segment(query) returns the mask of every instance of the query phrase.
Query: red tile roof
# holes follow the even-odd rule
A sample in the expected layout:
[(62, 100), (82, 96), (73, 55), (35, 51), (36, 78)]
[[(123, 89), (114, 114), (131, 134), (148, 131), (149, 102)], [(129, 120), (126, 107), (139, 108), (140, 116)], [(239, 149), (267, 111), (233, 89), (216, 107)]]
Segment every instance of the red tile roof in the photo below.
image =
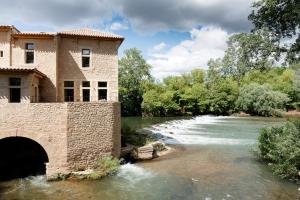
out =
[(28, 66), (21, 66), (15, 67), (15, 66), (13, 67), (0, 67), (0, 71), (11, 72), (20, 72), (31, 73), (33, 72), (38, 74), (42, 76), (42, 77), (46, 77), (47, 76), (38, 70), (37, 69), (35, 66), (30, 67)]
[(125, 38), (121, 36), (111, 33), (104, 32), (87, 28), (82, 28), (84, 29), (78, 29), (74, 30), (64, 31), (58, 32), (59, 35), (63, 35), (80, 36), (93, 37), (104, 38), (121, 39), (123, 40)]
[(14, 37), (41, 37), (39, 38), (46, 37), (53, 37), (56, 35), (66, 36), (70, 37), (74, 36), (75, 37), (85, 37), (96, 38), (111, 39), (124, 41), (124, 37), (121, 36), (116, 34), (105, 32), (100, 31), (87, 28), (78, 29), (72, 30), (63, 31), (55, 33), (53, 32), (21, 32), (17, 30), (14, 26), (0, 25), (0, 29), (14, 29), (18, 31), (12, 35), (14, 35)]

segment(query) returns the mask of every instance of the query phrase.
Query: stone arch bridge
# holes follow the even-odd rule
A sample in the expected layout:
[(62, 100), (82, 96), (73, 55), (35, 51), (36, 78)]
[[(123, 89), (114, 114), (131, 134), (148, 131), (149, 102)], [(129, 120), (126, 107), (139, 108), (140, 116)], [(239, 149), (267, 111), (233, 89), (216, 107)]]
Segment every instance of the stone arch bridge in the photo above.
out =
[[(86, 103), (76, 102), (74, 103), (42, 103), (20, 104), (10, 104), (0, 105), (0, 142), (2, 153), (0, 153), (0, 168), (7, 168), (10, 163), (16, 166), (20, 170), (24, 167), (29, 167), (25, 164), (31, 161), (30, 156), (35, 158), (42, 159), (45, 165), (45, 171), (48, 178), (61, 174), (67, 173), (78, 168), (83, 169), (92, 168), (100, 157), (107, 155), (111, 155), (117, 157), (120, 155), (121, 141), (120, 128), (120, 104), (107, 102), (99, 103)], [(24, 156), (28, 156), (28, 162)], [(0, 173), (0, 179), (3, 174)], [(28, 150), (29, 153), (24, 153)], [(18, 160), (23, 162), (18, 163)]]

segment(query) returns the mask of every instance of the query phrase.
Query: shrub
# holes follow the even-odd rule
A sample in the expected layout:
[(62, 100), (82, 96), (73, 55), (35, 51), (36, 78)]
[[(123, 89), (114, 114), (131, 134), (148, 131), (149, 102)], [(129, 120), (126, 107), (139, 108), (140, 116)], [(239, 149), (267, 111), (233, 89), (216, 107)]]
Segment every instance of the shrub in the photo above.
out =
[(137, 131), (133, 129), (128, 126), (123, 126), (122, 129), (122, 139), (124, 143), (124, 145), (127, 144), (129, 144), (137, 146), (143, 146), (149, 143), (156, 141), (156, 139), (153, 135)]
[(289, 100), (288, 96), (285, 94), (277, 91), (273, 91), (269, 85), (260, 85), (255, 83), (251, 83), (253, 84), (243, 86), (240, 91), (240, 94), (236, 103), (237, 108), (241, 111), (243, 111), (253, 115), (268, 116), (280, 116), (281, 112), (285, 110), (285, 106)]
[(287, 122), (281, 126), (275, 126), (261, 129), (260, 135), (258, 139), (259, 143), (259, 156), (267, 161), (274, 173), (274, 174), (278, 175), (283, 178), (288, 178), (293, 179), (297, 178), (300, 167), (300, 120), (298, 119), (296, 120)]
[(114, 174), (117, 172), (120, 166), (120, 160), (116, 159), (118, 158), (114, 158), (111, 156), (107, 156), (102, 158), (97, 161), (97, 164), (95, 168), (93, 173), (87, 175), (87, 179), (99, 179), (106, 176)]

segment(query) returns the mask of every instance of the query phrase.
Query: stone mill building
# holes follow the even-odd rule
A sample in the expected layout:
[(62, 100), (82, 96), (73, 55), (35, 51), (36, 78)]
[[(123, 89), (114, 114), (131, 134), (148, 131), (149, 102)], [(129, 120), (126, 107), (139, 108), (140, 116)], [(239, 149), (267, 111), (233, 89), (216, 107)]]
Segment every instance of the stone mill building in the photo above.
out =
[(78, 169), (85, 169), (93, 167), (99, 158), (106, 155), (111, 155), (116, 157), (120, 156), (120, 104), (118, 100), (118, 49), (124, 38), (114, 34), (102, 32), (90, 29), (80, 29), (54, 33), (42, 32), (21, 32), (13, 26), (0, 26), (0, 173), (0, 177), (8, 173), (16, 174), (21, 176), (35, 170), (46, 173), (48, 177), (61, 173), (63, 174)]

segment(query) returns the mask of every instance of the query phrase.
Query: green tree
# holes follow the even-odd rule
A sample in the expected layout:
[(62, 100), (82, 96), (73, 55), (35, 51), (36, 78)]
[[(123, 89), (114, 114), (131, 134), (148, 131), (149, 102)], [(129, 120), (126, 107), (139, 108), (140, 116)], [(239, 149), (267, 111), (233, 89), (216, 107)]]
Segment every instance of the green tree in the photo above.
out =
[(282, 53), (288, 51), (288, 56), (287, 58), (289, 62), (296, 62), (300, 61), (300, 36), (299, 32), (300, 22), (300, 0), (258, 0), (253, 5), (254, 10), (252, 12), (249, 16), (249, 20), (251, 20), (255, 26), (255, 30), (267, 29), (271, 31), (278, 43), (282, 38), (290, 38), (296, 36), (297, 38), (295, 42), (291, 47), (281, 48)]
[(141, 106), (143, 99), (142, 97), (144, 92), (143, 88), (143, 84), (147, 81), (153, 81), (150, 72), (151, 66), (146, 63), (145, 59), (141, 56), (141, 51), (135, 48), (125, 50), (125, 55), (119, 61), (119, 90), (120, 100), (122, 104), (122, 115), (129, 116), (138, 116), (142, 114)]
[(222, 60), (222, 66), (221, 71), (223, 75), (227, 76), (233, 76), (239, 82), (246, 73), (256, 69), (261, 71), (265, 71), (269, 69), (272, 65), (274, 59), (277, 59), (278, 56), (277, 51), (277, 47), (269, 37), (268, 33), (264, 32), (260, 32), (256, 33), (242, 33), (236, 34), (230, 37), (227, 43), (229, 48), (226, 50), (224, 58)]
[(235, 107), (235, 101), (237, 100), (238, 94), (238, 86), (237, 82), (229, 78), (225, 79), (221, 79), (218, 81), (212, 84), (208, 89), (208, 94), (207, 94), (209, 98), (208, 100), (209, 104), (209, 112), (213, 114), (221, 115), (225, 115), (229, 114), (233, 112)]
[(273, 91), (269, 85), (260, 85), (256, 83), (254, 83), (247, 85), (243, 86), (240, 90), (240, 94), (236, 103), (238, 109), (253, 115), (268, 116), (277, 116), (281, 115), (281, 111), (285, 110), (286, 105), (289, 101), (290, 100), (287, 95), (278, 91)]
[(294, 79), (295, 74), (293, 70), (288, 68), (278, 67), (271, 69), (267, 71), (262, 72), (258, 70), (254, 70), (248, 73), (243, 77), (242, 82), (242, 86), (251, 84), (252, 83), (257, 83), (261, 85), (266, 84), (270, 86), (272, 90), (281, 92), (287, 94), (292, 101), (296, 101), (297, 97), (297, 93), (294, 86), (295, 77)]
[(210, 84), (215, 82), (222, 77), (221, 71), (223, 66), (223, 62), (221, 58), (217, 58), (219, 59), (210, 59), (207, 64), (208, 66), (207, 74), (206, 79), (206, 83)]

